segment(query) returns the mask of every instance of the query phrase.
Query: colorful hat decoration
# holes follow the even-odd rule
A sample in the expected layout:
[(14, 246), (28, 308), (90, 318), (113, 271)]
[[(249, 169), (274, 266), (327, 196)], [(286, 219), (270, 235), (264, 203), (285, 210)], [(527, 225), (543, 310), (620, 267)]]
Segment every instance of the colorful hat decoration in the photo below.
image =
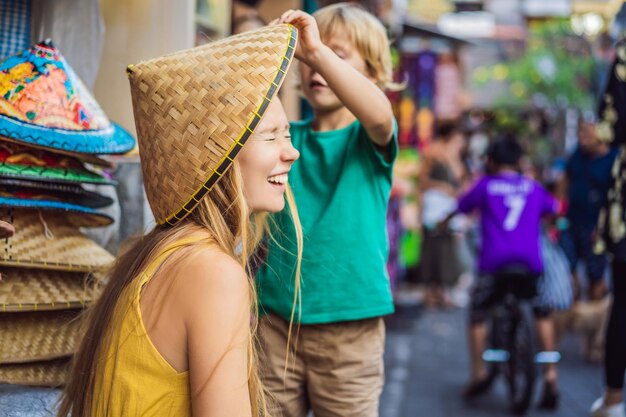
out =
[(113, 185), (115, 182), (94, 171), (88, 169), (81, 160), (72, 156), (47, 151), (23, 145), (0, 140), (0, 177), (7, 178), (59, 183), (86, 183), (108, 185)]
[(110, 121), (58, 50), (50, 41), (44, 41), (0, 63), (0, 135), (23, 143), (60, 151), (93, 154), (116, 154), (128, 152), (134, 147), (135, 142), (131, 135), (119, 126)]
[(86, 190), (79, 184), (69, 184), (46, 182), (41, 182), (6, 178), (0, 177), (0, 196), (9, 197), (14, 197), (46, 199), (51, 201), (62, 202), (89, 208), (102, 208), (113, 204), (113, 199), (95, 192)]
[(255, 129), (278, 90), (292, 61), (296, 45), (297, 31), (292, 25), (276, 25), (244, 33), (198, 47), (133, 65), (128, 68), (134, 112), (147, 197), (158, 224), (174, 224), (189, 214), (229, 167)]

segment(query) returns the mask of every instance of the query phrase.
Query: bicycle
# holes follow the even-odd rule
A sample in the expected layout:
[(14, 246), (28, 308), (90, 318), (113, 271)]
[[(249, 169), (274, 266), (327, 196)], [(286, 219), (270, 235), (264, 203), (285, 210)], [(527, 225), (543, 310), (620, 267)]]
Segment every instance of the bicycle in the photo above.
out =
[(493, 306), (491, 313), (491, 326), (489, 339), (490, 347), (484, 351), (482, 357), (484, 361), (490, 365), (487, 387), (489, 387), (499, 374), (503, 374), (507, 383), (511, 410), (514, 414), (521, 415), (525, 414), (530, 406), (532, 400), (537, 374), (537, 364), (557, 363), (560, 359), (560, 354), (556, 352), (539, 352), (537, 347), (534, 316), (531, 301), (536, 295), (536, 281), (538, 277), (528, 273), (524, 268), (508, 268), (495, 275), (495, 298), (500, 301)]

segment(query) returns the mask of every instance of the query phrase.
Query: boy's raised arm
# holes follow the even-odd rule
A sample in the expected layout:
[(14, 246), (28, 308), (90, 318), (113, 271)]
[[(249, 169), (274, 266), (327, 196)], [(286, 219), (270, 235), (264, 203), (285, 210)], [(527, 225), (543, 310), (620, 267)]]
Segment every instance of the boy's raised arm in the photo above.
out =
[(369, 79), (338, 56), (328, 47), (322, 43), (317, 25), (314, 18), (305, 12), (289, 10), (278, 19), (278, 23), (291, 23), (299, 30), (298, 44), (295, 56), (321, 75), (335, 94), (346, 107), (362, 124), (368, 135), (375, 144), (382, 147), (386, 146), (391, 141), (393, 133), (393, 114), (391, 105), (385, 94)]

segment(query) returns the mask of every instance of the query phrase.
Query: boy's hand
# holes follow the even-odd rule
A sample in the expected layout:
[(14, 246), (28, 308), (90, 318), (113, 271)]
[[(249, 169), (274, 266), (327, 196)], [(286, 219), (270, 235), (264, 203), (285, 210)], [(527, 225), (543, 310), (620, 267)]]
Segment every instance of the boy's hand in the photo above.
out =
[(317, 24), (312, 15), (300, 10), (288, 10), (282, 14), (280, 18), (272, 22), (277, 24), (284, 23), (288, 23), (294, 25), (298, 30), (298, 43), (295, 53), (295, 57), (308, 65), (310, 65), (324, 45), (321, 40)]
[(15, 231), (14, 226), (4, 221), (0, 221), (0, 239), (7, 238), (13, 236), (13, 235)]

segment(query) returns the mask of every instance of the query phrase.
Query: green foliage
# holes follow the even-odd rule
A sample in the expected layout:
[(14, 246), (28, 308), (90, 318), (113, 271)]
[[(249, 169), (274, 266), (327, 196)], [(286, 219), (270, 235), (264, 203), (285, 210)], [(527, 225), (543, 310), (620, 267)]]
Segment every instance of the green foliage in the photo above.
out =
[(593, 79), (594, 63), (588, 42), (571, 31), (568, 20), (552, 20), (531, 25), (526, 48), (517, 56), (506, 62), (489, 67), (479, 67), (474, 73), (474, 79), (481, 86), (493, 82), (502, 82), (507, 84), (507, 91), (496, 100), (495, 106), (529, 106), (567, 108), (590, 109), (593, 104)]

